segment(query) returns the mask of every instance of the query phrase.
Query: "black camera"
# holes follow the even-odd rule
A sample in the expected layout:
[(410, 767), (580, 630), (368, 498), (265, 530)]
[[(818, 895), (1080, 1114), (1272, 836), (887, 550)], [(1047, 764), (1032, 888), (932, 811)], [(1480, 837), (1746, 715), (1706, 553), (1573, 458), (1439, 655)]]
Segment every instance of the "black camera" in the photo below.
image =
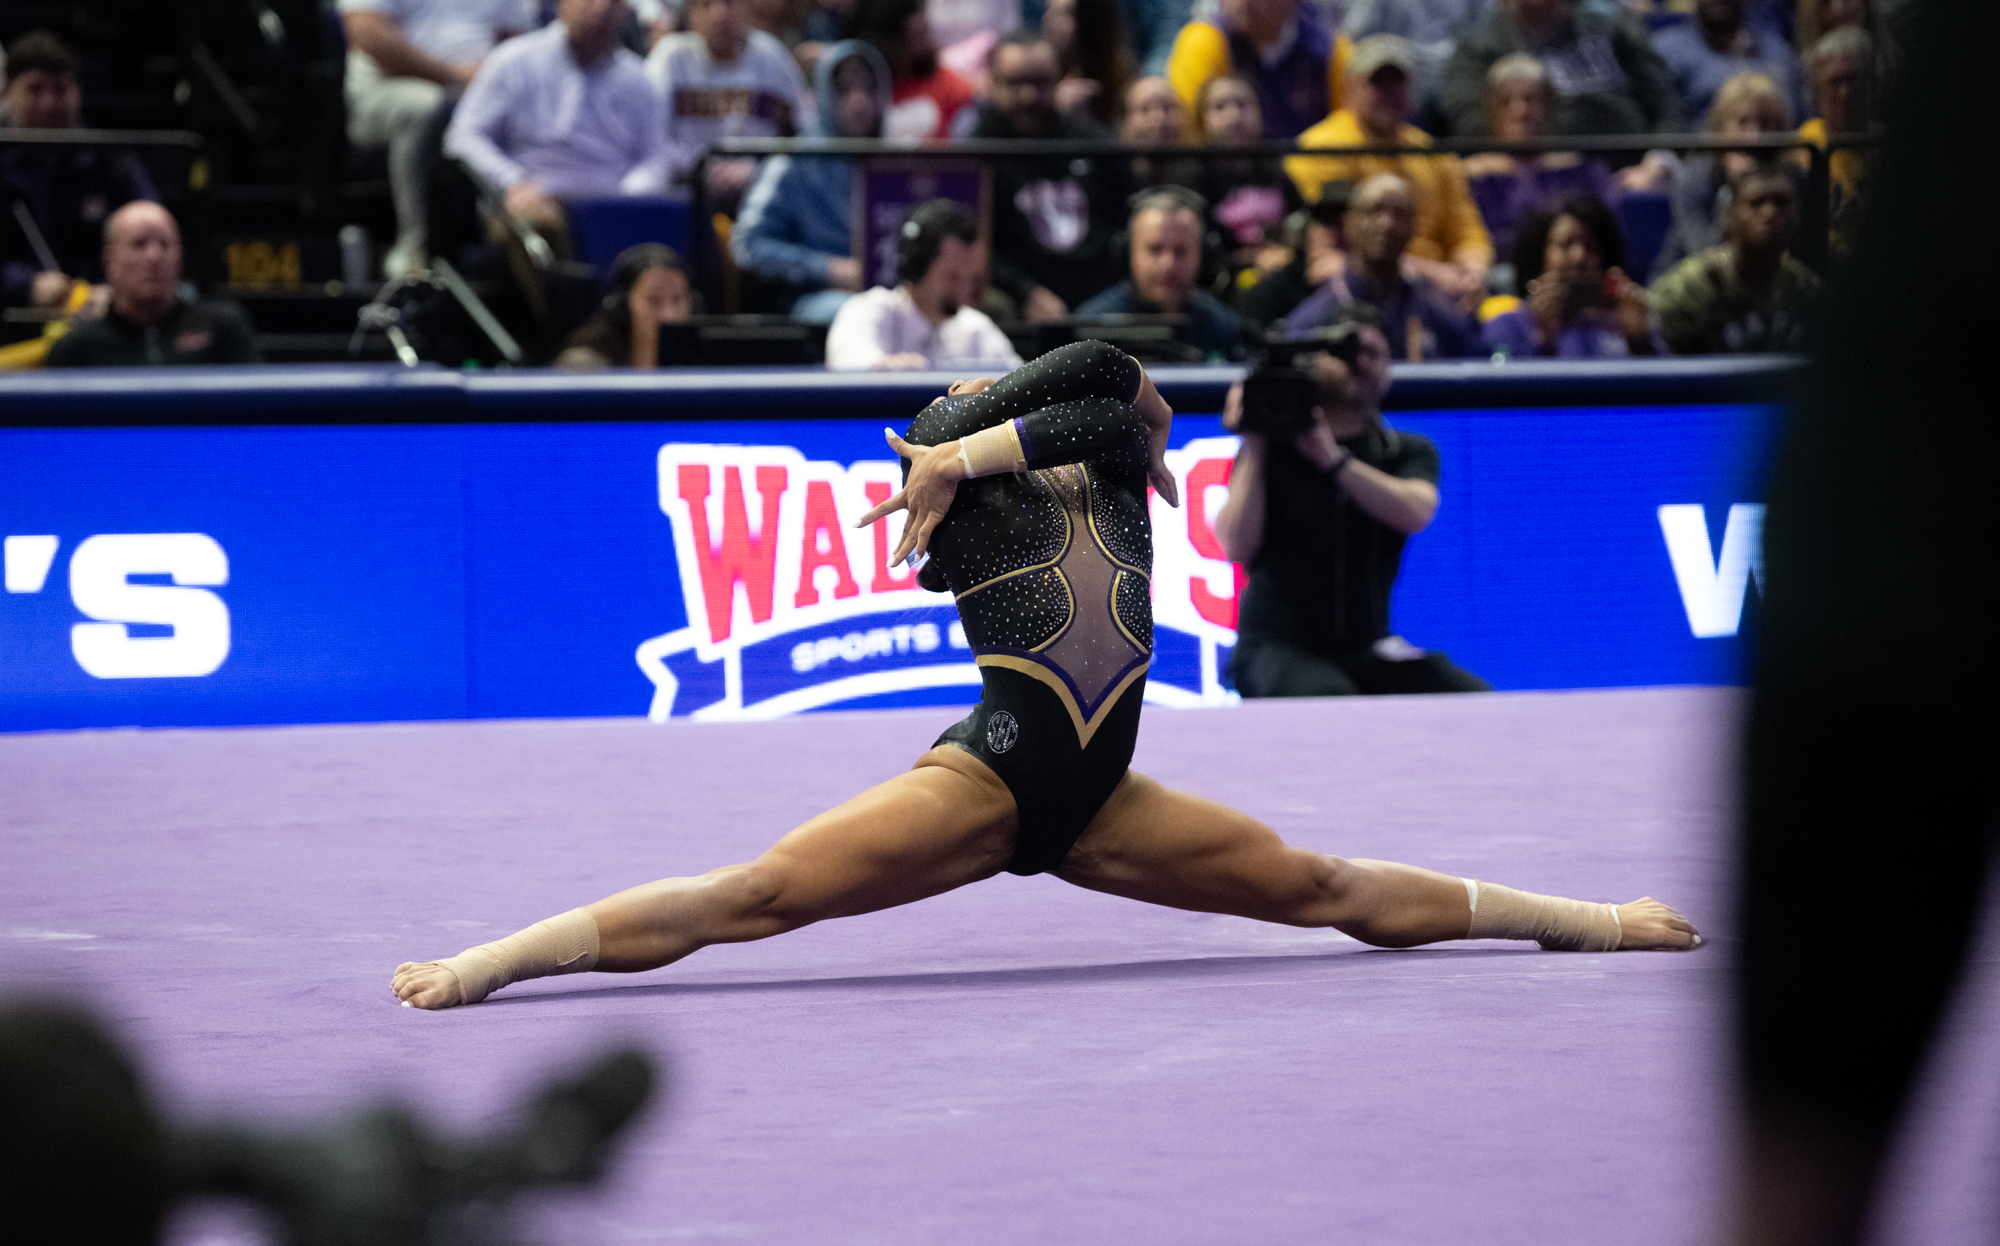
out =
[(1242, 416), (1237, 431), (1289, 437), (1312, 427), (1314, 407), (1320, 404), (1319, 382), (1308, 368), (1301, 366), (1302, 360), (1324, 353), (1353, 367), (1359, 358), (1362, 323), (1347, 321), (1303, 335), (1285, 335), (1282, 330), (1274, 330), (1244, 383)]

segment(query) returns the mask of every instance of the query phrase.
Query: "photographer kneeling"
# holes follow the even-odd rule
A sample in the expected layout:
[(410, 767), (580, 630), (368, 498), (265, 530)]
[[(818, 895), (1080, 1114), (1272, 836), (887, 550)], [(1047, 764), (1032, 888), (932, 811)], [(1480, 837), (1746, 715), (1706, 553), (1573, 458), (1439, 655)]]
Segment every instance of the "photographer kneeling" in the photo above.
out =
[(1438, 654), (1416, 648), (1390, 630), (1389, 603), (1405, 540), (1429, 525), (1438, 507), (1439, 454), (1432, 441), (1384, 426), (1379, 406), (1390, 385), (1390, 350), (1377, 328), (1351, 323), (1329, 334), (1325, 352), (1300, 356), (1290, 384), (1300, 391), (1288, 403), (1278, 382), (1253, 377), (1247, 403), (1241, 382), (1229, 391), (1224, 426), (1241, 433), (1242, 444), (1214, 530), (1228, 556), (1248, 569), (1249, 579), (1242, 596), (1232, 674), (1243, 697), (1370, 695), (1491, 690), (1489, 684)]

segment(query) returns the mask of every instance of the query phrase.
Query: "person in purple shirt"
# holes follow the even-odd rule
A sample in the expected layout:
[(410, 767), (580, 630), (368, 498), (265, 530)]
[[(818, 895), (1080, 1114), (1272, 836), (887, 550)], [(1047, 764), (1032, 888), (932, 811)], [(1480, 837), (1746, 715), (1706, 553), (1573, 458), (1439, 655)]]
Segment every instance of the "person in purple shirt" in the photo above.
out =
[(1486, 321), (1484, 339), (1488, 350), (1514, 358), (1602, 359), (1666, 353), (1652, 325), (1645, 289), (1623, 272), (1624, 243), (1614, 216), (1599, 200), (1575, 199), (1533, 216), (1522, 228), (1514, 252), (1517, 277), (1528, 294), (1522, 306)]
[(1397, 175), (1384, 173), (1367, 179), (1355, 188), (1344, 226), (1349, 248), (1341, 268), (1285, 318), (1285, 326), (1295, 334), (1339, 322), (1356, 304), (1367, 304), (1395, 360), (1413, 362), (1480, 354), (1480, 341), (1472, 317), (1426, 278), (1403, 273), (1401, 261), (1415, 230), (1415, 206), (1408, 184)]
[[(1463, 161), (1472, 196), (1491, 237), (1496, 255), (1510, 256), (1521, 224), (1535, 213), (1570, 198), (1589, 197), (1612, 204), (1621, 190), (1608, 166), (1597, 159), (1563, 151), (1525, 158), (1496, 152), (1471, 155)], [(1516, 53), (1500, 58), (1488, 73), (1487, 109), (1490, 133), (1502, 141), (1526, 143), (1547, 137), (1557, 99), (1545, 67), (1531, 55)]]
[(1722, 84), (1745, 70), (1764, 73), (1782, 89), (1794, 115), (1802, 115), (1805, 104), (1803, 82), (1792, 47), (1770, 26), (1746, 22), (1747, 0), (1696, 0), (1693, 20), (1657, 30), (1652, 37), (1654, 50), (1668, 65), (1689, 117), (1705, 116)]

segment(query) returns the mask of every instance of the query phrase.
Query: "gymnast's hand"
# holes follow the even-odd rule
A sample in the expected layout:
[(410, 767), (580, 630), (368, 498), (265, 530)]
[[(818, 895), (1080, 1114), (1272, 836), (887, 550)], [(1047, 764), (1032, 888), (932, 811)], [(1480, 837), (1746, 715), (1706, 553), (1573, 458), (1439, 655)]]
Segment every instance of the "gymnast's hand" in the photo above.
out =
[(865, 514), (855, 525), (863, 528), (900, 509), (908, 512), (900, 541), (889, 558), (891, 566), (926, 552), (929, 536), (948, 511), (955, 496), (956, 484), (964, 478), (957, 440), (930, 447), (909, 444), (891, 430), (884, 429), (887, 442), (894, 451), (912, 464), (903, 490)]

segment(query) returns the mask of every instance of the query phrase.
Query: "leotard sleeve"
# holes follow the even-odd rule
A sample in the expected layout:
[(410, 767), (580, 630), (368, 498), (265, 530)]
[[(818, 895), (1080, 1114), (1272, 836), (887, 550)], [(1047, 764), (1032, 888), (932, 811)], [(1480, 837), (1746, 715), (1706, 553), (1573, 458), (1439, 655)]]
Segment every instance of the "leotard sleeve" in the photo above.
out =
[[(981, 393), (946, 398), (930, 406), (914, 420), (906, 437), (912, 444), (937, 445), (1013, 420), (1030, 469), (1086, 460), (1130, 439), (1132, 427), (1144, 428), (1130, 409), (1143, 384), (1143, 370), (1130, 356), (1106, 343), (1089, 339), (1054, 350), (1013, 371)], [(1109, 410), (1123, 409), (1124, 418), (1108, 418)]]

